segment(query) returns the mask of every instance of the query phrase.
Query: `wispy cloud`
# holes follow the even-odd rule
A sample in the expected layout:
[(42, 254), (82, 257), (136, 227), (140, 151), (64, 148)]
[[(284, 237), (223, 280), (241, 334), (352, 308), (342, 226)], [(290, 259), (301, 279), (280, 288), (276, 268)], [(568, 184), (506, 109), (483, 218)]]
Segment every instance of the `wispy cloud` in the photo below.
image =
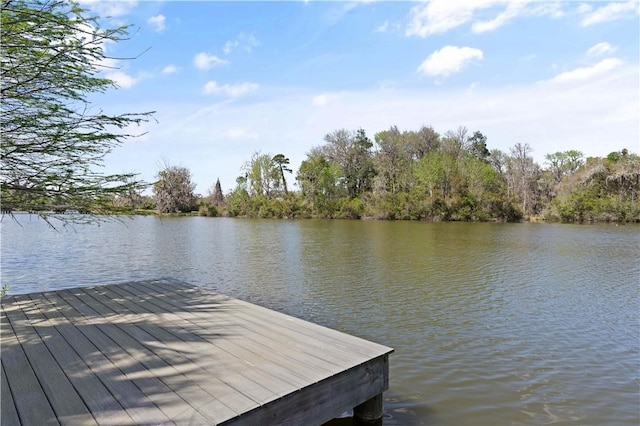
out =
[(212, 55), (205, 52), (199, 52), (194, 58), (193, 62), (196, 68), (203, 70), (208, 70), (216, 66), (228, 64), (228, 60), (221, 59), (215, 55)]
[(623, 63), (622, 59), (614, 58), (607, 58), (591, 66), (578, 68), (570, 71), (562, 72), (549, 80), (550, 83), (559, 84), (585, 82), (587, 82), (592, 79), (603, 76), (620, 67)]
[(616, 2), (607, 4), (594, 10), (590, 5), (582, 5), (578, 10), (586, 14), (581, 23), (584, 27), (605, 22), (609, 22), (627, 18), (631, 18), (640, 14), (640, 3), (635, 0), (624, 2)]
[[(520, 16), (549, 16), (556, 18), (563, 16), (562, 4), (558, 2), (533, 2), (529, 0), (432, 0), (427, 3), (414, 6), (410, 12), (409, 22), (405, 31), (405, 36), (416, 36), (424, 38), (432, 35), (441, 34), (465, 24), (471, 23), (471, 30), (476, 33), (493, 31)], [(488, 9), (499, 11), (493, 19), (476, 21), (478, 13)]]
[(252, 34), (248, 34), (240, 33), (236, 39), (231, 40), (227, 41), (223, 47), (223, 52), (228, 55), (237, 48), (243, 49), (247, 52), (251, 53), (254, 48), (259, 46), (260, 42)]
[(169, 64), (162, 69), (162, 74), (168, 74), (166, 75), (174, 74), (178, 72), (179, 72), (180, 68), (172, 64)]
[(164, 15), (160, 14), (159, 15), (151, 16), (147, 21), (148, 24), (157, 32), (163, 32), (166, 28), (165, 24), (166, 18)]
[(384, 23), (376, 27), (376, 32), (386, 32), (388, 31), (390, 26), (388, 21), (385, 21)]
[(244, 82), (235, 84), (226, 84), (221, 86), (215, 81), (210, 81), (205, 84), (203, 92), (206, 94), (218, 94), (226, 95), (233, 98), (237, 97), (258, 89), (259, 85), (255, 83), (248, 82)]
[(113, 18), (125, 15), (129, 13), (137, 6), (138, 0), (103, 1), (105, 0), (79, 0), (78, 3), (83, 6), (95, 12), (102, 17), (109, 17)]
[(526, 3), (521, 1), (516, 1), (508, 3), (507, 8), (493, 19), (488, 21), (483, 21), (477, 22), (472, 25), (472, 31), (476, 33), (480, 33), (494, 30), (504, 25), (504, 24), (518, 16), (522, 11), (526, 5)]
[(415, 6), (411, 9), (410, 16), (410, 21), (406, 29), (406, 35), (411, 36), (426, 37), (431, 35), (444, 33), (452, 29), (471, 21), (476, 10), (487, 8), (498, 2), (495, 0), (461, 0), (457, 1), (443, 0), (433, 0), (428, 3)]
[(470, 63), (475, 60), (483, 60), (483, 50), (469, 47), (446, 46), (435, 51), (425, 59), (417, 70), (429, 76), (440, 77), (446, 77), (461, 70)]
[(614, 53), (617, 49), (609, 43), (605, 42), (600, 42), (602, 43), (598, 43), (587, 50), (587, 56), (602, 56), (607, 54)]

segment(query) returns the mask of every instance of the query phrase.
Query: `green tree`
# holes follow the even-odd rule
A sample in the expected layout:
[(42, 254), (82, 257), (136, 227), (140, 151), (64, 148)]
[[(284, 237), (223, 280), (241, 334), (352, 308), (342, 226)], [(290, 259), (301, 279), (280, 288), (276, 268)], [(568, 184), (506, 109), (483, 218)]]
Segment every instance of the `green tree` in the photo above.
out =
[(252, 197), (263, 196), (269, 199), (274, 198), (278, 193), (280, 187), (282, 174), (273, 160), (273, 156), (266, 154), (262, 154), (259, 152), (255, 152), (247, 163), (243, 167), (248, 184), (249, 192)]
[(482, 160), (486, 160), (490, 156), (490, 152), (487, 147), (487, 137), (479, 131), (475, 131), (473, 135), (467, 140), (468, 146), (468, 151), (475, 157)]
[(438, 150), (440, 146), (440, 135), (430, 127), (423, 126), (419, 131), (411, 131), (403, 132), (403, 138), (406, 139), (407, 149), (411, 158), (415, 160), (419, 160), (431, 152)]
[(300, 167), (296, 178), (298, 182), (304, 197), (311, 205), (314, 214), (332, 218), (337, 209), (337, 204), (339, 199), (347, 195), (346, 188), (340, 183), (343, 179), (342, 173), (338, 165), (329, 161), (317, 150), (313, 150), (308, 156), (307, 160), (303, 161)]
[(575, 150), (569, 150), (567, 151), (554, 153), (545, 155), (545, 159), (549, 166), (549, 169), (553, 176), (556, 182), (560, 182), (563, 178), (576, 172), (584, 163), (582, 152)]
[(226, 198), (226, 203), (228, 215), (232, 217), (242, 216), (246, 216), (248, 212), (250, 199), (247, 189), (247, 178), (243, 176), (239, 176), (236, 180), (236, 186), (230, 194)]
[(110, 115), (93, 106), (88, 97), (116, 86), (113, 82), (100, 76), (100, 63), (106, 59), (104, 43), (121, 41), (127, 36), (127, 27), (101, 28), (98, 17), (92, 16), (72, 2), (48, 0), (4, 0), (1, 4), (0, 61), (1, 99), (0, 153), (2, 173), (0, 180), (1, 195), (4, 208), (39, 210), (41, 215), (52, 209), (71, 208), (98, 213), (112, 211), (114, 196), (129, 194), (146, 186), (132, 174), (104, 175), (94, 170), (103, 163), (104, 156), (131, 136), (125, 129), (150, 119), (150, 113)]
[(287, 184), (284, 172), (292, 173), (292, 169), (289, 168), (290, 160), (282, 154), (277, 154), (271, 159), (276, 165), (279, 169), (281, 181), (284, 189), (284, 194), (288, 194)]
[(195, 207), (195, 196), (194, 194), (195, 184), (191, 182), (191, 175), (189, 170), (185, 167), (165, 165), (164, 169), (158, 172), (157, 179), (153, 186), (153, 191), (156, 198), (156, 207), (159, 213), (170, 213), (189, 212)]
[(432, 152), (419, 160), (414, 167), (414, 173), (418, 186), (422, 192), (427, 194), (432, 201), (438, 198), (444, 198), (448, 193), (449, 183), (447, 173), (447, 168), (445, 164), (445, 154), (438, 152)]
[(412, 158), (411, 151), (406, 135), (400, 132), (396, 126), (393, 126), (388, 130), (380, 132), (375, 135), (377, 150), (374, 162), (378, 175), (378, 189), (391, 192), (392, 193), (405, 192), (409, 190), (412, 182), (411, 167)]
[(640, 156), (626, 151), (620, 152), (613, 161), (611, 152), (606, 158), (589, 158), (584, 166), (575, 173), (564, 178), (558, 186), (558, 196), (550, 203), (549, 216), (558, 218), (564, 221), (589, 221), (593, 220), (610, 221), (640, 221)]
[(349, 197), (354, 198), (366, 191), (370, 190), (372, 186), (372, 180), (375, 175), (372, 159), (371, 148), (373, 145), (363, 129), (359, 129), (354, 132), (344, 129), (340, 129), (327, 134), (324, 139), (327, 144), (320, 148), (321, 154), (329, 161), (335, 164), (340, 168), (343, 178), (343, 182), (347, 190)]

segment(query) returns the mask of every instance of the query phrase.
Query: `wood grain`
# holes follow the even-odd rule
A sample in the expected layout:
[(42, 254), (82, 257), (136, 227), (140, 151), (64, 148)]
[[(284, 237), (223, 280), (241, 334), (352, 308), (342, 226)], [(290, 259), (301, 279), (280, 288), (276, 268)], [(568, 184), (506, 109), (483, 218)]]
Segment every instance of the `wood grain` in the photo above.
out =
[(91, 425), (176, 424), (219, 424), (230, 425), (321, 424), (379, 395), (388, 388), (388, 361), (390, 348), (222, 295), (206, 289), (171, 280), (154, 280), (2, 297), (2, 374), (2, 424), (68, 424)]

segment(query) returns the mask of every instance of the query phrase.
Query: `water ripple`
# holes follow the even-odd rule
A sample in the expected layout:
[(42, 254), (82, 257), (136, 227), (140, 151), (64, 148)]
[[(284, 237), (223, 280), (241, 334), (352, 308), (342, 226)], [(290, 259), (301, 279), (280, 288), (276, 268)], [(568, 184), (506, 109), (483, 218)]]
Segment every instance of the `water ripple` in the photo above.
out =
[(1, 279), (16, 293), (167, 276), (206, 286), (215, 290), (394, 347), (391, 363), (390, 389), (385, 395), (385, 425), (605, 424), (636, 425), (640, 422), (638, 407), (640, 361), (639, 338), (640, 227), (515, 224), (474, 224), (338, 221), (264, 221), (202, 218), (163, 219), (137, 218), (124, 226), (116, 223), (55, 233), (37, 220), (23, 222), (23, 229), (10, 222), (1, 223), (2, 249)]

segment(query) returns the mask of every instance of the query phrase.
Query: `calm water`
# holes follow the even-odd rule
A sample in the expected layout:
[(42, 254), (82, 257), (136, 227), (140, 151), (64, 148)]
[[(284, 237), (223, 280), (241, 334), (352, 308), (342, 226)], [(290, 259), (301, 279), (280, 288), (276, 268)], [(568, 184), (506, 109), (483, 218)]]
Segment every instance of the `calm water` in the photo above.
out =
[(36, 217), (20, 216), (20, 226), (5, 217), (2, 226), (1, 283), (9, 285), (11, 294), (150, 278), (174, 277), (396, 348), (391, 358), (390, 389), (385, 395), (385, 425), (508, 425), (531, 424), (600, 425), (604, 424), (637, 425), (640, 421), (640, 226), (584, 225), (427, 223), (359, 221), (281, 221), (210, 218), (161, 219), (148, 217), (54, 232)]

